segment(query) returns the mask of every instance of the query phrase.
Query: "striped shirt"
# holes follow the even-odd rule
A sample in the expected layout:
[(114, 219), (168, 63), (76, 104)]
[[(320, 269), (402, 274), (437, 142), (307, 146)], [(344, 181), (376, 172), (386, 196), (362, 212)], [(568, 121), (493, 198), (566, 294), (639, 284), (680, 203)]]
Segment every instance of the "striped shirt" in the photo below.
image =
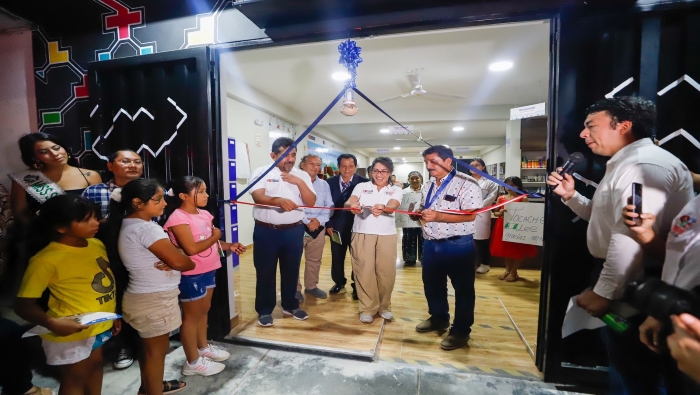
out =
[[(448, 210), (468, 210), (481, 208), (483, 200), (481, 188), (475, 179), (461, 172), (453, 170), (455, 175), (445, 189), (435, 198), (431, 207), (425, 207), (427, 194), (432, 185), (434, 195), (439, 188), (436, 183), (435, 177), (431, 177), (429, 182), (425, 183), (422, 189), (421, 209)], [(447, 238), (455, 236), (472, 235), (475, 231), (474, 221), (457, 223), (427, 222), (423, 228), (424, 239), (435, 240)], [(449, 174), (440, 181), (444, 183)]]
[[(329, 184), (324, 180), (316, 176), (316, 180), (312, 182), (313, 188), (316, 194), (316, 200), (314, 206), (321, 207), (327, 207), (331, 208), (335, 206), (332, 198)], [(332, 214), (332, 210), (316, 209), (304, 209), (304, 218), (302, 219), (303, 223), (308, 225), (311, 219), (316, 218), (323, 227), (328, 222)]]

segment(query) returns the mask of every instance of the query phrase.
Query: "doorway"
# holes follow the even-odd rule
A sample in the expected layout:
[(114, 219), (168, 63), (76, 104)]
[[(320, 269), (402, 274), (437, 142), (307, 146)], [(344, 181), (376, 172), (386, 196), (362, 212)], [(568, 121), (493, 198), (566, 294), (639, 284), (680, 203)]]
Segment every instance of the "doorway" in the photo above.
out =
[[(532, 118), (511, 120), (511, 108), (540, 103), (548, 106), (550, 22), (546, 21), (518, 23), (410, 33), (357, 39), (363, 61), (358, 68), (357, 87), (411, 132), (396, 128), (392, 121), (358, 97), (359, 114), (347, 118), (334, 108), (298, 146), (298, 157), (314, 152), (322, 157), (324, 174), (334, 173), (334, 159), (341, 153), (351, 153), (358, 158), (358, 169), (364, 170), (377, 155), (392, 158), (398, 182), (407, 182), (409, 172), (417, 171), (427, 178), (421, 154), (427, 143), (449, 145), (456, 157), (468, 163), (475, 158), (483, 159), (489, 174), (502, 181), (508, 177), (519, 176), (526, 191), (543, 194), (547, 152), (547, 117), (542, 115)], [(440, 336), (416, 334), (414, 327), (428, 316), (419, 265), (405, 268), (399, 244), (396, 283), (392, 299), (395, 318), (391, 323), (378, 320), (368, 326), (357, 319), (357, 305), (349, 292), (324, 299), (307, 298), (302, 306), (311, 316), (306, 322), (282, 319), (280, 310), (274, 328), (258, 328), (254, 305), (255, 274), (251, 251), (242, 256), (233, 274), (232, 289), (236, 317), (231, 340), (310, 350), (370, 360), (385, 360), (518, 376), (540, 376), (535, 365), (543, 247), (537, 246), (537, 256), (523, 260), (518, 282), (499, 281), (504, 261), (494, 256), (489, 273), (477, 274), (475, 322), (469, 347), (447, 353), (439, 349)], [(317, 43), (222, 52), (219, 59), (222, 137), (235, 147), (234, 166), (225, 163), (224, 168), (235, 168), (235, 178), (229, 175), (231, 198), (249, 184), (250, 169), (270, 165), (269, 146), (278, 132), (299, 136), (343, 87), (343, 69), (338, 63), (337, 40)], [(225, 210), (231, 229), (238, 231), (234, 238), (247, 245), (252, 244), (253, 217), (250, 206), (239, 205)], [(330, 251), (327, 239), (318, 287), (327, 291), (334, 285), (330, 278)], [(511, 68), (499, 70), (498, 62), (511, 62)], [(348, 278), (351, 269), (348, 255), (345, 272)], [(544, 200), (530, 199), (530, 203), (545, 205)], [(252, 202), (248, 195), (240, 200)], [(453, 295), (449, 303), (454, 310)]]

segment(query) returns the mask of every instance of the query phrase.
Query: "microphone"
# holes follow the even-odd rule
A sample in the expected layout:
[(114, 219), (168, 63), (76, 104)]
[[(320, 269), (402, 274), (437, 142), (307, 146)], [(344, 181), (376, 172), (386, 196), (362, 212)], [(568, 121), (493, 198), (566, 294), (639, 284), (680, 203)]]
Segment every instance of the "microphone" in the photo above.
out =
[[(576, 164), (584, 159), (583, 155), (579, 151), (571, 154), (567, 162), (562, 166), (562, 170), (558, 173), (563, 176), (565, 174), (571, 174)], [(548, 189), (553, 190), (557, 188), (559, 184), (555, 185), (550, 185)]]

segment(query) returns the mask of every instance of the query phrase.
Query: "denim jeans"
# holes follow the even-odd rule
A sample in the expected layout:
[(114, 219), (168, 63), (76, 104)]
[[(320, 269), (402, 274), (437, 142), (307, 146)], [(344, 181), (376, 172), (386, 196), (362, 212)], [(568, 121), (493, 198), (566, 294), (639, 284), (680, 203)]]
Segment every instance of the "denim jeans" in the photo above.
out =
[(425, 295), (428, 303), (429, 313), (434, 319), (449, 322), (450, 318), (447, 294), (447, 278), (449, 277), (455, 291), (455, 315), (452, 329), (462, 335), (469, 335), (474, 321), (475, 291), (474, 287), (475, 275), (474, 264), (475, 256), (472, 235), (468, 235), (446, 240), (425, 240), (423, 249), (422, 274)]
[(260, 315), (270, 315), (276, 306), (276, 277), (278, 260), (280, 268), (281, 301), (283, 310), (291, 311), (299, 308), (299, 303), (295, 296), (299, 274), (300, 263), (303, 249), (304, 226), (300, 225), (284, 229), (276, 229), (255, 224), (253, 239), (255, 247), (253, 251), (254, 265), (256, 269), (256, 291), (255, 310)]
[(636, 325), (631, 325), (629, 329), (622, 333), (618, 333), (606, 326), (601, 329), (603, 341), (608, 352), (610, 384), (609, 394), (620, 395), (650, 395), (665, 394), (662, 383), (659, 356), (645, 346), (639, 339), (639, 332)]

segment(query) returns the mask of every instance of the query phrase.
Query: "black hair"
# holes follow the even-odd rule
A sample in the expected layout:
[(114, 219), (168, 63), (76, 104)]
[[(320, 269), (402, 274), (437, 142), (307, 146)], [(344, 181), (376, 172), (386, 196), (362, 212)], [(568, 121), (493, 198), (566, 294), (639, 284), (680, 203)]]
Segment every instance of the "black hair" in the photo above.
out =
[(282, 148), (286, 150), (288, 148), (294, 144), (294, 140), (290, 138), (286, 137), (278, 137), (273, 143), (271, 148), (271, 152), (275, 154), (279, 154), (280, 148)]
[[(484, 169), (481, 171), (484, 173), (489, 174), (486, 168), (485, 162), (480, 158), (474, 158), (469, 161), (470, 166), (472, 161), (473, 162), (475, 161), (479, 163)], [(471, 171), (470, 172), (471, 174)]]
[(308, 154), (304, 156), (301, 159), (299, 166), (300, 170), (302, 167), (302, 166), (306, 160), (312, 157), (320, 158), (321, 157), (315, 154)]
[(453, 151), (449, 147), (442, 145), (434, 145), (423, 151), (422, 155), (424, 158), (429, 155), (435, 153), (443, 160), (449, 159), (453, 157)]
[(522, 182), (520, 178), (516, 176), (510, 176), (512, 177), (507, 177), (504, 182), (506, 183), (511, 182), (517, 189), (521, 191), (523, 190), (523, 186)]
[[(378, 157), (373, 160), (373, 161), (370, 167), (370, 172), (373, 170), (374, 166), (378, 163), (384, 165), (392, 174), (394, 169), (393, 162), (390, 158), (386, 157)], [(390, 176), (389, 181), (389, 185), (393, 185), (393, 183)], [(370, 173), (369, 176), (373, 184), (374, 180)]]
[(65, 194), (52, 197), (42, 204), (39, 215), (32, 220), (29, 234), (27, 251), (31, 257), (37, 253), (51, 242), (59, 238), (60, 234), (56, 229), (60, 227), (70, 227), (71, 223), (75, 221), (81, 221), (93, 215), (99, 220), (101, 217), (101, 211), (98, 205), (85, 197), (77, 195), (67, 195)]
[(354, 164), (357, 168), (357, 159), (355, 155), (351, 154), (342, 154), (337, 157), (337, 165), (339, 168), (341, 164), (341, 160), (346, 159), (352, 159), (354, 163)]
[(110, 214), (107, 223), (107, 230), (105, 239), (103, 241), (106, 247), (111, 269), (115, 277), (116, 289), (117, 312), (121, 312), (121, 303), (123, 294), (126, 289), (128, 282), (128, 273), (121, 259), (118, 249), (118, 241), (123, 221), (126, 216), (134, 213), (137, 210), (133, 203), (133, 199), (138, 199), (143, 202), (147, 202), (163, 187), (157, 180), (151, 179), (137, 179), (129, 182), (121, 189), (121, 200), (118, 202), (110, 198)]
[(34, 153), (36, 143), (46, 141), (50, 141), (62, 147), (69, 154), (68, 163), (69, 165), (77, 167), (78, 165), (77, 161), (71, 156), (69, 148), (57, 137), (53, 135), (41, 132), (34, 133), (31, 133), (21, 136), (18, 142), (21, 154), (21, 159), (28, 167), (32, 167), (39, 162)]
[[(202, 179), (195, 176), (188, 175), (183, 177), (178, 178), (171, 182), (170, 187), (172, 190), (174, 196), (166, 196), (168, 204), (166, 208), (166, 214), (169, 215), (182, 205), (182, 200), (179, 196), (180, 193), (188, 194), (199, 189), (206, 182)], [(196, 195), (195, 197), (195, 206), (196, 204)]]
[(595, 103), (586, 109), (586, 115), (605, 111), (611, 118), (611, 128), (616, 128), (618, 123), (628, 121), (632, 122), (632, 134), (638, 139), (655, 136), (655, 125), (657, 113), (655, 104), (651, 101), (640, 97), (614, 97), (600, 100)]
[(136, 151), (129, 149), (121, 149), (111, 153), (108, 157), (108, 162), (113, 163), (115, 163), (114, 162), (121, 152), (131, 152), (137, 154), (140, 158), (140, 156)]

